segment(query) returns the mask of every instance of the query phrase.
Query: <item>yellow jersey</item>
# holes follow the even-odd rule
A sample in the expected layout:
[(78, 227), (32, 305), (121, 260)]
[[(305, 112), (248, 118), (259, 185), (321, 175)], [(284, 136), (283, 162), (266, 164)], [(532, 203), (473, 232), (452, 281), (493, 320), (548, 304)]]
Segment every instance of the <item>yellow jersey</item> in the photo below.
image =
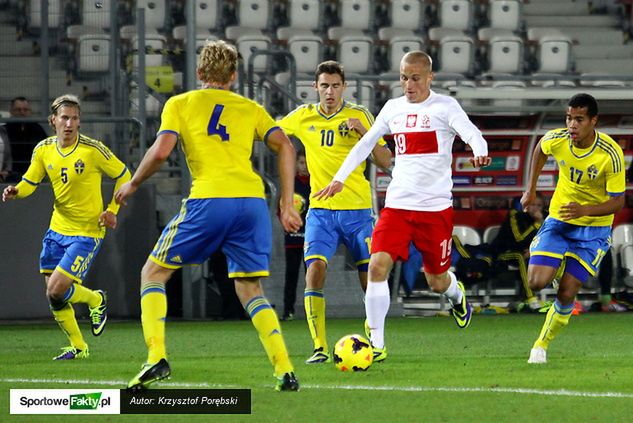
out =
[(245, 197), (264, 198), (264, 187), (261, 177), (256, 173), (250, 160), (255, 139), (265, 140), (269, 133), (278, 128), (275, 122), (261, 105), (236, 93), (221, 89), (207, 88), (187, 92), (170, 98), (166, 103), (161, 118), (161, 124), (158, 134), (168, 131), (179, 136), (182, 142), (182, 146), (192, 178), (192, 184), (189, 198), (241, 198)]
[[(327, 117), (322, 111), (318, 103), (302, 105), (277, 122), (287, 135), (297, 137), (305, 147), (307, 165), (310, 176), (311, 192), (316, 192), (329, 184), (350, 151), (360, 139), (361, 135), (356, 131), (348, 129), (346, 122), (348, 118), (358, 118), (368, 131), (375, 119), (368, 110), (363, 106), (348, 102), (343, 102), (341, 109)], [(326, 199), (310, 198), (310, 208), (319, 208), (335, 210), (346, 210), (367, 209), (372, 207), (370, 185), (364, 175), (366, 164), (364, 162), (355, 169), (346, 180), (344, 189), (336, 196)], [(386, 142), (381, 139), (379, 145), (385, 146)]]
[[(574, 147), (567, 128), (563, 128), (548, 131), (541, 140), (541, 149), (544, 154), (551, 155), (556, 159), (559, 169), (558, 181), (550, 204), (549, 215), (561, 221), (559, 212), (562, 205), (574, 202), (582, 205), (589, 204), (599, 204), (606, 201), (612, 196), (624, 195), (625, 189), (625, 176), (623, 152), (620, 146), (609, 136), (601, 132), (595, 131), (595, 139), (591, 146), (585, 149)], [(610, 226), (613, 222), (614, 214), (603, 216), (585, 216), (567, 221), (567, 223), (586, 226)]]
[[(22, 180), (18, 185), (18, 198), (29, 196), (47, 175), (50, 180), (55, 197), (50, 229), (67, 236), (83, 236), (101, 238), (105, 235), (105, 228), (100, 226), (98, 220), (99, 216), (104, 210), (101, 187), (101, 175), (105, 174), (114, 179), (130, 179), (130, 174), (125, 165), (101, 142), (80, 134), (73, 145), (63, 148), (58, 147), (56, 135), (39, 142), (34, 149), (30, 165)], [(113, 200), (107, 208), (114, 213), (118, 212), (118, 207)]]

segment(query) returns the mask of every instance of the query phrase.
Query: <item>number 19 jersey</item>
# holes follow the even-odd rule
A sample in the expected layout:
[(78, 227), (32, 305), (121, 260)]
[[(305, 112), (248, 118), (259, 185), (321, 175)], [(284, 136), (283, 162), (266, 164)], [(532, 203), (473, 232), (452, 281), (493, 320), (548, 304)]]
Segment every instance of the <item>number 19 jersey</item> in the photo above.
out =
[(170, 98), (165, 105), (161, 118), (161, 124), (158, 134), (171, 131), (182, 139), (182, 146), (192, 178), (192, 185), (189, 198), (264, 198), (264, 188), (261, 178), (254, 170), (250, 159), (255, 138), (264, 141), (271, 132), (279, 127), (262, 106), (253, 101), (235, 93), (225, 90), (208, 88), (187, 92)]

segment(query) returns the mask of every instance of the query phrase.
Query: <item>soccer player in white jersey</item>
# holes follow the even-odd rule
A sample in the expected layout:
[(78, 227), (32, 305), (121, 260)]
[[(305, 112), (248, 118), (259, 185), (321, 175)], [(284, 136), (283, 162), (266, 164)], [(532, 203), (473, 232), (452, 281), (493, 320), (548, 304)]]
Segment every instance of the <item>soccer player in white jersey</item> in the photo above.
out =
[(490, 164), (486, 141), (454, 98), (435, 93), (429, 89), (433, 78), (431, 58), (424, 52), (416, 51), (405, 54), (400, 63), (400, 81), (405, 96), (389, 100), (380, 112), (371, 128), (351, 151), (330, 184), (313, 195), (317, 198), (328, 198), (342, 191), (347, 177), (369, 154), (381, 136), (390, 133), (394, 136), (396, 159), (392, 174), (393, 178), (387, 190), (385, 207), (373, 232), (366, 299), (366, 311), (372, 345), (379, 349), (385, 349), (384, 334), (385, 318), (391, 301), (387, 279), (395, 260), (408, 260), (408, 249), (411, 241), (424, 257), (424, 273), (433, 292), (441, 293), (449, 300), (456, 323), (462, 329), (470, 324), (472, 309), (466, 298), (463, 286), (450, 271), (451, 241), (453, 225), (452, 196), (452, 144), (456, 134), (472, 148), (474, 157), (469, 160), (475, 168)]

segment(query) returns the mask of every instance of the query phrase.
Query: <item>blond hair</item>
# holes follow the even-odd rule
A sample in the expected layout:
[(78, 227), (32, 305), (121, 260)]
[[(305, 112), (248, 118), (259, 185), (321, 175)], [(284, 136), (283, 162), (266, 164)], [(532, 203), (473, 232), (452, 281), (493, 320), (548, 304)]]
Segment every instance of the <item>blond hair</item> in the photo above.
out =
[(426, 53), (422, 51), (410, 51), (404, 55), (401, 61), (403, 63), (407, 63), (411, 64), (416, 63), (421, 64), (428, 67), (429, 71), (432, 71), (432, 58)]
[(80, 115), (81, 113), (81, 106), (79, 98), (77, 96), (70, 94), (65, 94), (60, 96), (53, 100), (51, 104), (51, 114), (49, 117), (49, 124), (54, 127), (52, 120), (53, 116), (56, 116), (59, 109), (64, 106), (72, 107), (76, 107)]
[(230, 82), (233, 74), (236, 72), (238, 64), (238, 54), (237, 49), (232, 45), (220, 40), (207, 42), (200, 53), (197, 69), (199, 77), (203, 82), (225, 84)]

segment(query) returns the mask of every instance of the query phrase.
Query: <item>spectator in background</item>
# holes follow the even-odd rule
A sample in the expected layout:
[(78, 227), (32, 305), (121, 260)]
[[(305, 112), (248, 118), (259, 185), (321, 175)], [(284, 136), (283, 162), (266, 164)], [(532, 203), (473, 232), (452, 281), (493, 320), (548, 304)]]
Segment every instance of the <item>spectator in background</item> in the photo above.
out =
[(11, 148), (7, 134), (5, 125), (1, 125), (0, 128), (0, 182), (8, 182), (11, 180), (12, 170), (12, 159)]
[[(282, 317), (283, 321), (292, 320), (295, 312), (294, 307), (296, 300), (296, 291), (298, 282), (299, 270), (303, 257), (303, 249), (305, 237), (305, 224), (295, 233), (286, 232), (284, 241), (285, 247), (285, 257), (286, 263), (284, 293), (284, 309)], [(306, 159), (305, 152), (297, 152), (295, 183), (295, 191), (293, 201), (295, 208), (301, 215), (303, 223), (306, 221), (306, 215), (309, 207), (310, 187), (310, 182)]]
[[(38, 142), (48, 137), (42, 126), (34, 122), (8, 122), (5, 127), (11, 147), (13, 163), (13, 171), (18, 174), (18, 179), (25, 173), (29, 166), (34, 148)], [(11, 100), (10, 113), (12, 118), (26, 118), (31, 117), (32, 113), (30, 102), (24, 97), (17, 97)]]
[(508, 265), (514, 265), (518, 268), (525, 296), (524, 300), (530, 310), (539, 310), (541, 305), (528, 284), (527, 265), (529, 258), (529, 246), (543, 222), (545, 214), (543, 197), (537, 193), (535, 200), (523, 212), (518, 201), (512, 202), (518, 205), (512, 207), (501, 226), (497, 235), (489, 244), (485, 243), (476, 246), (468, 245), (462, 245), (457, 237), (453, 236), (452, 264), (456, 269), (456, 274), (460, 280), (466, 283), (475, 283), (504, 269)]

